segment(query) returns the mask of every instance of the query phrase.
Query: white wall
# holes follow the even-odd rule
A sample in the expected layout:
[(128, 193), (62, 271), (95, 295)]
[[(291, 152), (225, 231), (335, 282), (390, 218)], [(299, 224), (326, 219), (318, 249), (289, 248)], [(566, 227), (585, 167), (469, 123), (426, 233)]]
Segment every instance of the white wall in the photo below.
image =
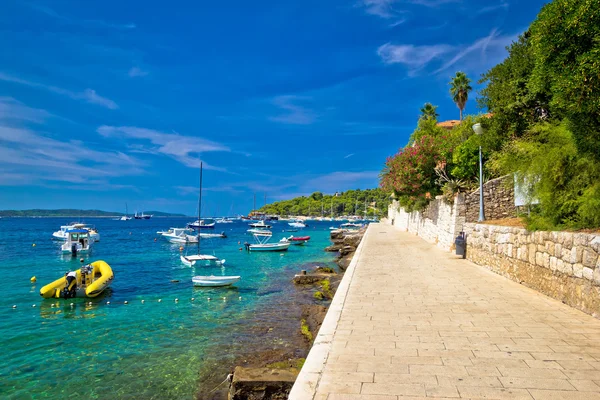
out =
[(431, 202), (427, 209), (421, 212), (414, 211), (409, 213), (399, 206), (398, 202), (394, 200), (388, 209), (388, 222), (397, 228), (401, 230), (413, 233), (445, 250), (449, 251), (454, 248), (454, 241), (459, 232), (461, 231), (464, 223), (464, 212), (461, 212), (461, 207), (464, 207), (463, 197), (460, 195), (455, 198), (454, 204), (449, 204), (440, 196)]

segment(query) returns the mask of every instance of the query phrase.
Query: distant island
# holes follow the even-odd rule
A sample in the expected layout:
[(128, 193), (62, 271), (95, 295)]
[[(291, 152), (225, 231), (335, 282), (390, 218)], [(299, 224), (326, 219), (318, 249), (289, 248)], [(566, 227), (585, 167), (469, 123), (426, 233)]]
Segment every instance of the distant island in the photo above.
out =
[[(113, 212), (98, 210), (59, 209), (29, 209), (27, 210), (0, 210), (0, 217), (70, 217), (74, 218), (85, 217), (119, 217), (126, 214), (119, 212)], [(187, 215), (181, 214), (168, 213), (157, 211), (144, 211), (144, 215), (152, 215), (155, 217), (184, 217)]]
[(308, 196), (297, 197), (289, 200), (280, 201), (265, 205), (258, 210), (258, 212), (275, 215), (286, 216), (329, 217), (355, 216), (364, 217), (381, 217), (387, 215), (387, 208), (391, 201), (390, 194), (378, 188), (377, 189), (355, 190), (351, 190), (344, 192), (337, 192), (332, 195), (326, 195), (320, 192), (315, 192)]

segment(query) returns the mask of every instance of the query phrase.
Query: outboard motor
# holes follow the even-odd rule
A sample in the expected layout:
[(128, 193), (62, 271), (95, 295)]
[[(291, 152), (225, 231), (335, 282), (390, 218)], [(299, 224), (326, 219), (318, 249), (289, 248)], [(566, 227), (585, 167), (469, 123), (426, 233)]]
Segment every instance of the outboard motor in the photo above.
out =
[(73, 257), (76, 257), (77, 255), (77, 243), (72, 243), (71, 248), (71, 253)]
[(227, 236), (224, 231), (220, 234), (222, 234), (223, 238), (227, 238)]
[(246, 249), (246, 251), (249, 251), (250, 244), (247, 242), (245, 242), (244, 245)]

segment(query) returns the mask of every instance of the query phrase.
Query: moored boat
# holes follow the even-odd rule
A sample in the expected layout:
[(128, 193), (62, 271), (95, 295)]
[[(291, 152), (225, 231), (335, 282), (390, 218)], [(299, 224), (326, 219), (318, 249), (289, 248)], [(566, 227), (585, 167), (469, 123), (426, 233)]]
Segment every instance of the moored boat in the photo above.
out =
[(67, 239), (63, 245), (62, 243), (61, 250), (63, 254), (71, 253), (72, 256), (76, 256), (81, 253), (88, 253), (91, 251), (91, 247), (94, 242), (90, 237), (88, 230), (84, 229), (71, 229), (66, 231)]
[(272, 232), (269, 230), (265, 229), (251, 228), (253, 229), (248, 229), (247, 232), (253, 234), (253, 235), (266, 236), (272, 236)]
[(188, 229), (189, 228), (198, 229), (213, 229), (215, 226), (215, 221), (209, 222), (205, 220), (201, 220), (199, 219), (195, 221), (187, 224)]
[(239, 276), (193, 276), (192, 281), (194, 286), (205, 287), (215, 287), (228, 286), (234, 284), (242, 278)]
[(292, 235), (286, 239), (292, 244), (295, 245), (303, 245), (309, 241), (310, 240), (310, 236), (300, 236), (296, 237)]
[(263, 236), (255, 234), (256, 244), (245, 243), (247, 251), (260, 251), (264, 252), (269, 251), (287, 251), (291, 243), (285, 238), (277, 243), (267, 243), (271, 236)]
[(267, 229), (271, 228), (271, 225), (265, 224), (266, 223), (262, 220), (254, 223), (250, 223), (249, 226), (252, 228), (260, 228)]
[(40, 291), (40, 295), (45, 298), (53, 298), (96, 297), (109, 287), (115, 277), (110, 266), (104, 261), (98, 260), (82, 267), (73, 274), (69, 275), (76, 275), (71, 278), (66, 275), (42, 287)]
[(214, 255), (200, 254), (195, 254), (193, 255), (181, 255), (180, 259), (183, 264), (190, 267), (198, 265), (203, 265), (207, 266), (212, 264), (223, 265), (226, 260), (224, 259), (220, 259)]

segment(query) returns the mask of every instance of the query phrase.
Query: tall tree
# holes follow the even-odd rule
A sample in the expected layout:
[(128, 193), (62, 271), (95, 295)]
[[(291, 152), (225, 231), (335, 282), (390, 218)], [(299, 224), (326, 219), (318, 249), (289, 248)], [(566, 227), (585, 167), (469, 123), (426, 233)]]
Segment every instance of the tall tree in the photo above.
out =
[(432, 105), (432, 104), (428, 102), (424, 104), (424, 105), (420, 110), (421, 114), (420, 119), (432, 119), (436, 120), (440, 116), (437, 112), (437, 106)]
[(464, 72), (459, 71), (456, 74), (449, 83), (451, 87), (449, 92), (453, 95), (453, 100), (459, 108), (460, 112), (460, 119), (462, 122), (463, 116), (463, 111), (467, 101), (469, 92), (473, 89), (470, 85), (471, 81)]

